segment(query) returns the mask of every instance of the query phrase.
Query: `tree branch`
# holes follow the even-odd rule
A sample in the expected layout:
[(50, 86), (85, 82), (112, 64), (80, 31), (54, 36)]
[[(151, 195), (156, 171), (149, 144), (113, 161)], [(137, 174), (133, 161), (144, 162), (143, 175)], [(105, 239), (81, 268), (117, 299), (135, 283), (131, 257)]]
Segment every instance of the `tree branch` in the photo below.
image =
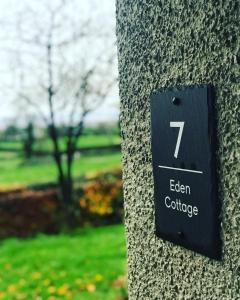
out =
[(19, 93), (18, 96), (26, 101), (26, 103), (33, 107), (40, 116), (46, 125), (48, 125), (48, 120), (47, 118), (40, 108), (37, 104), (37, 103), (31, 100), (28, 96), (23, 94), (24, 93)]

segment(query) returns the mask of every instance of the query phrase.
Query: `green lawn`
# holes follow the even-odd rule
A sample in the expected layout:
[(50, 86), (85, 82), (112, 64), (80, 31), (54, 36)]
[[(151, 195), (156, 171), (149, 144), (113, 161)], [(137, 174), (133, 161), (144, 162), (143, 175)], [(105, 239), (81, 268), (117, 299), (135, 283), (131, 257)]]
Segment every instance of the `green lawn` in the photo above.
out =
[[(118, 144), (120, 143), (120, 139), (119, 135), (107, 134), (103, 135), (85, 135), (80, 138), (78, 143), (78, 147), (84, 148), (89, 147), (105, 146)], [(52, 149), (52, 143), (50, 139), (39, 139), (35, 141), (34, 150), (51, 151)], [(20, 150), (22, 149), (22, 143), (18, 141), (0, 141), (0, 149), (6, 149), (8, 148)], [(64, 150), (65, 140), (66, 139), (62, 138), (60, 140), (60, 146), (62, 150)]]
[(13, 300), (21, 299), (32, 300), (62, 300), (66, 299), (85, 300), (115, 300), (124, 295), (124, 278), (126, 270), (124, 232), (122, 225), (115, 225), (106, 227), (87, 229), (79, 229), (71, 234), (63, 234), (55, 236), (49, 236), (41, 235), (35, 238), (27, 240), (9, 239), (1, 242), (0, 255), (0, 299)]
[[(42, 183), (51, 181), (55, 181), (57, 177), (56, 167), (51, 157), (35, 158), (28, 162), (24, 161), (22, 157), (14, 153), (0, 152), (0, 186), (6, 186), (16, 184), (25, 184)], [(76, 158), (73, 169), (73, 173), (75, 177), (83, 175), (87, 173), (104, 171), (115, 168), (120, 167), (120, 153), (110, 153), (106, 154), (101, 154), (83, 155), (80, 157)]]

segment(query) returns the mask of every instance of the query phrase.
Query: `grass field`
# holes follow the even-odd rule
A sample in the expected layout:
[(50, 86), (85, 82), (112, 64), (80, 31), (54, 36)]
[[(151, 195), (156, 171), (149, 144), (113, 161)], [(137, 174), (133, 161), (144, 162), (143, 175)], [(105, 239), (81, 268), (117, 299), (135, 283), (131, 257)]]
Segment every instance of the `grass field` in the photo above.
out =
[[(115, 145), (120, 143), (120, 138), (118, 135), (114, 135), (110, 134), (108, 135), (104, 134), (106, 135), (85, 135), (80, 138), (78, 143), (78, 147), (80, 148), (93, 147), (102, 146)], [(51, 151), (52, 149), (52, 143), (50, 139), (37, 139), (34, 145), (34, 150)], [(11, 149), (22, 150), (23, 147), (21, 142), (17, 141), (0, 141), (0, 149), (5, 149), (9, 148)], [(62, 138), (60, 140), (60, 147), (63, 151), (64, 150), (65, 140), (66, 139)]]
[(9, 239), (1, 242), (0, 255), (0, 299), (13, 300), (21, 299), (32, 300), (62, 300), (67, 299), (82, 300), (110, 300), (121, 299), (120, 296), (124, 294), (124, 282), (123, 277), (126, 272), (124, 232), (122, 225), (109, 226), (91, 229), (79, 229), (74, 232), (67, 235), (63, 234), (55, 236), (46, 236), (42, 235), (32, 239), (26, 240)]
[[(22, 157), (14, 153), (0, 152), (0, 186), (4, 186), (22, 184), (26, 185), (36, 183), (43, 183), (51, 181), (56, 181), (57, 175), (56, 171), (56, 167), (51, 157), (34, 158), (29, 161), (24, 161)], [(120, 153), (109, 153), (107, 154), (101, 154), (83, 155), (80, 157), (76, 158), (73, 169), (73, 173), (75, 177), (83, 175), (87, 173), (95, 172), (99, 172), (118, 167), (120, 167)]]
[[(57, 176), (56, 167), (51, 157), (35, 157), (28, 161), (24, 160), (20, 151), (19, 153), (5, 152), (0, 152), (0, 186), (21, 185), (25, 185), (39, 183), (43, 183), (51, 181), (56, 181)], [(90, 172), (99, 172), (118, 167), (120, 167), (120, 153), (109, 153), (107, 154), (86, 154), (76, 158), (73, 169), (73, 173), (74, 177), (78, 177)], [(79, 139), (79, 147), (92, 147), (112, 145), (119, 143), (119, 135), (86, 135)], [(51, 151), (52, 147), (50, 139), (45, 139), (36, 141), (35, 149), (46, 151)], [(8, 142), (0, 142), (0, 149), (4, 149), (8, 148), (21, 150), (23, 145), (19, 142)], [(62, 149), (64, 144), (64, 138), (60, 140)]]

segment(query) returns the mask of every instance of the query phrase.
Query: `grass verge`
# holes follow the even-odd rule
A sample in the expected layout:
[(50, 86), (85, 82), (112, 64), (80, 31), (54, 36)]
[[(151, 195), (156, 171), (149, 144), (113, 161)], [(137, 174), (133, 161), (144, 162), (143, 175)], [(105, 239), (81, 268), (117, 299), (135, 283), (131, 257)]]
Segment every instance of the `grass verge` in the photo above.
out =
[(49, 236), (41, 235), (33, 239), (26, 240), (10, 239), (6, 240), (1, 243), (0, 254), (0, 299), (15, 300), (15, 299), (56, 300), (72, 299), (77, 300), (110, 300), (121, 299), (124, 293), (125, 259), (125, 253), (124, 230), (122, 225), (116, 225), (96, 228), (79, 229), (69, 234), (62, 234), (55, 236)]

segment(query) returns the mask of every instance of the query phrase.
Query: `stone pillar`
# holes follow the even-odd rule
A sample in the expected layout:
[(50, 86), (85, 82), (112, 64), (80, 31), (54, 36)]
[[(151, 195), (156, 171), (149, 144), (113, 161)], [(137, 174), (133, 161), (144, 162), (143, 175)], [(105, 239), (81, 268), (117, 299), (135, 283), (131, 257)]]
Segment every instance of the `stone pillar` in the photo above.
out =
[[(120, 80), (121, 116), (125, 208), (128, 261), (128, 280), (130, 300), (175, 299), (207, 300), (212, 299), (220, 300), (240, 299), (240, 89), (239, 85), (240, 79), (240, 9), (238, 0), (189, 0), (117, 0), (117, 32)], [(215, 108), (218, 120), (217, 134), (219, 143), (217, 153), (219, 188), (218, 194), (222, 203), (222, 222), (223, 260), (218, 262), (155, 237), (152, 161), (151, 153), (150, 112), (150, 93), (156, 89), (178, 85), (209, 83), (213, 85), (216, 93)]]

